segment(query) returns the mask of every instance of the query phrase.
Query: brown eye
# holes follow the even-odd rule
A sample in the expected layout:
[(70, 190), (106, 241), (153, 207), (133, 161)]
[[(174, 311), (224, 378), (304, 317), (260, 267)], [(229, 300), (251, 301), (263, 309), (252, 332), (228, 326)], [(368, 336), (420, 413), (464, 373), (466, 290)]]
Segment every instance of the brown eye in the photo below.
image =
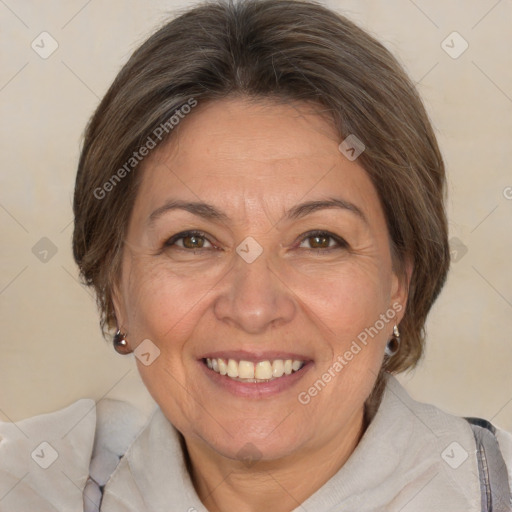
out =
[[(211, 243), (207, 240), (206, 236), (201, 232), (191, 231), (189, 232), (183, 232), (175, 235), (168, 240), (165, 244), (166, 248), (167, 247), (175, 246), (182, 249), (191, 249), (193, 250), (198, 249), (209, 248), (213, 247)], [(206, 244), (210, 244), (210, 246), (204, 245)]]
[(325, 248), (329, 247), (329, 245), (330, 237), (326, 236), (312, 236), (314, 237), (309, 237), (308, 239), (312, 248)]
[(346, 241), (339, 237), (328, 232), (321, 231), (317, 231), (308, 233), (304, 236), (301, 243), (299, 247), (301, 247), (305, 242), (309, 243), (309, 247), (304, 247), (305, 249), (316, 250), (324, 250), (329, 251), (333, 249), (339, 249), (348, 247)]
[(204, 245), (205, 241), (202, 237), (194, 235), (190, 235), (190, 236), (183, 237), (181, 238), (183, 246), (186, 248), (190, 248), (193, 249), (198, 248), (202, 248)]

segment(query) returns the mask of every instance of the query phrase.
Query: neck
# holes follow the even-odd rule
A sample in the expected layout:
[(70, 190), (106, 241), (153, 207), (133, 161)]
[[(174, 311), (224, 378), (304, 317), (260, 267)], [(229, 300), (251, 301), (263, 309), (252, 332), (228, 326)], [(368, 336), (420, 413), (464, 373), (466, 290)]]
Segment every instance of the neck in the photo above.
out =
[(343, 466), (354, 450), (367, 427), (363, 407), (351, 419), (337, 434), (321, 446), (304, 446), (285, 458), (274, 460), (260, 460), (251, 464), (221, 456), (203, 443), (184, 440), (183, 444), (192, 481), (199, 497), (209, 512), (230, 512), (234, 510), (241, 512), (253, 512), (270, 509), (274, 512), (290, 512), (296, 508), (325, 484)]

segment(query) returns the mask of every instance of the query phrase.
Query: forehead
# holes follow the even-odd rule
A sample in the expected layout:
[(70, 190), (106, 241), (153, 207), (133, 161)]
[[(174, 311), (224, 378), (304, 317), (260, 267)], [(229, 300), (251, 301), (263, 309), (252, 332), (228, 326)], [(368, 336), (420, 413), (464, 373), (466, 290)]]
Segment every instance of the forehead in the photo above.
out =
[[(187, 143), (197, 148), (204, 145), (207, 154), (194, 154), (198, 157), (213, 154), (219, 158), (230, 158), (235, 157), (247, 160), (255, 160), (269, 163), (283, 159), (307, 157), (313, 156), (320, 157), (324, 154), (326, 143), (336, 144), (338, 136), (328, 118), (322, 112), (322, 107), (309, 103), (279, 103), (269, 100), (228, 99), (202, 105), (183, 123), (181, 132), (178, 136), (182, 140), (186, 138)], [(175, 144), (177, 156), (185, 157), (187, 152), (179, 152), (179, 146)], [(262, 152), (262, 143), (266, 150)]]
[(199, 199), (233, 209), (261, 208), (263, 203), (269, 207), (288, 208), (300, 200), (324, 198), (328, 195), (344, 195), (345, 199), (359, 201), (368, 211), (378, 207), (377, 194), (366, 171), (355, 161), (351, 162), (342, 155), (338, 148), (341, 141), (332, 123), (319, 106), (309, 103), (284, 104), (266, 100), (227, 99), (197, 106), (180, 124), (170, 140), (155, 150), (144, 164), (142, 171), (144, 173), (137, 201), (148, 208), (177, 195), (194, 201)]

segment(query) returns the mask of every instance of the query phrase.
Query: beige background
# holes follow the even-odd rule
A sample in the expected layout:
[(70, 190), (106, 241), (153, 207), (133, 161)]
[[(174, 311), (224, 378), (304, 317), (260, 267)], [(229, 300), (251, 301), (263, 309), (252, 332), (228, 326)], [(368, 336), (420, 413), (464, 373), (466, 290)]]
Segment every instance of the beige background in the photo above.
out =
[[(93, 297), (78, 282), (70, 247), (72, 228), (72, 193), (81, 134), (86, 122), (122, 64), (148, 33), (175, 11), (191, 2), (120, 0), (64, 1), (0, 0), (0, 130), (1, 158), (0, 213), (1, 229), (0, 282), (0, 419), (15, 420), (64, 407), (81, 397), (127, 399), (149, 411), (151, 400), (139, 379), (133, 359), (117, 356), (101, 337)], [(512, 1), (376, 0), (364, 1), (333, 0), (325, 3), (366, 27), (396, 54), (417, 83), (435, 125), (448, 168), (450, 236), (458, 238), (458, 261), (454, 263), (446, 286), (428, 321), (428, 348), (421, 366), (413, 373), (400, 378), (414, 396), (456, 414), (482, 416), (512, 431), (512, 273), (511, 268), (512, 240), (512, 135)], [(440, 45), (451, 32), (458, 31), (470, 46), (459, 58), (453, 60)], [(44, 60), (30, 46), (42, 31), (48, 31), (60, 47)], [(58, 250), (54, 256), (49, 251), (46, 263), (37, 258), (31, 248), (46, 236)]]

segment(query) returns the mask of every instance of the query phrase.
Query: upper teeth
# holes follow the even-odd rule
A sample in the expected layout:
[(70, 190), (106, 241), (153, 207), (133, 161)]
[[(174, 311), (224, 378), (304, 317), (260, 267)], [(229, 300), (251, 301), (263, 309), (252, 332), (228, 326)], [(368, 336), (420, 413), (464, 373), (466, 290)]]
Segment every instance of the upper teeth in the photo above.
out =
[(242, 360), (238, 361), (231, 359), (226, 360), (221, 358), (207, 358), (206, 361), (208, 367), (218, 373), (233, 378), (248, 379), (267, 380), (291, 374), (293, 371), (297, 371), (304, 365), (304, 361), (288, 359), (286, 360), (278, 359), (271, 361), (265, 360), (254, 363), (251, 361)]

